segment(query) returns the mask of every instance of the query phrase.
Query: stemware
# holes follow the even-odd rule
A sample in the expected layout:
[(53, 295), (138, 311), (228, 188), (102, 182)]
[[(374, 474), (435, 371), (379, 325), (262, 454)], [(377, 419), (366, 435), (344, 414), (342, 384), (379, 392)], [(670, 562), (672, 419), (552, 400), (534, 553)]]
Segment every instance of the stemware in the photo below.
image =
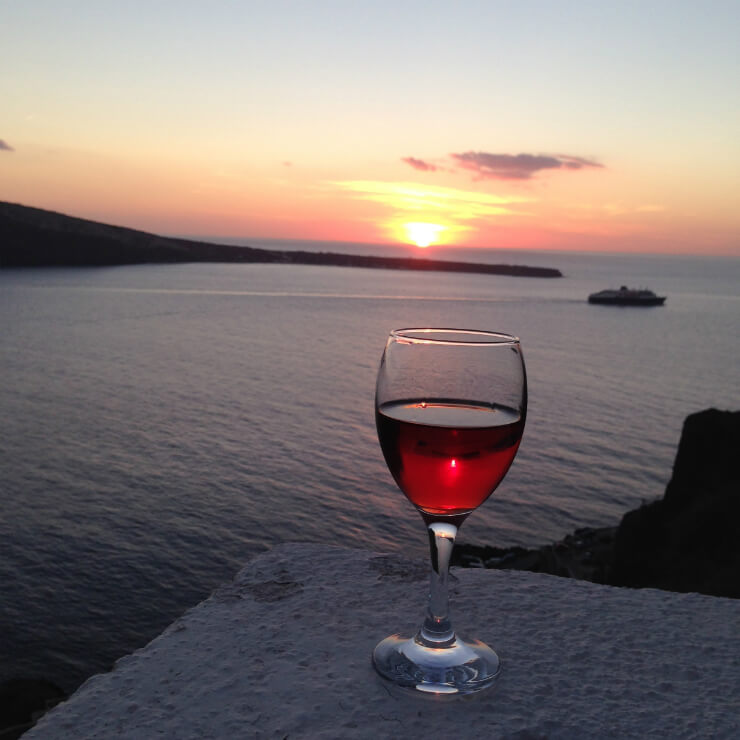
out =
[(399, 686), (433, 694), (469, 694), (493, 685), (500, 673), (501, 663), (494, 650), (478, 640), (464, 640), (455, 633), (448, 612), (448, 575), (450, 558), (458, 530), (467, 516), (489, 497), (508, 471), (519, 446), (524, 427), (527, 404), (526, 374), (519, 339), (508, 334), (475, 330), (422, 328), (393, 330), (388, 338), (378, 372), (375, 403), (378, 438), (389, 470), (401, 490), (420, 513), (428, 529), (432, 566), (427, 614), (420, 629), (412, 638), (394, 634), (378, 643), (372, 655), (377, 673)]

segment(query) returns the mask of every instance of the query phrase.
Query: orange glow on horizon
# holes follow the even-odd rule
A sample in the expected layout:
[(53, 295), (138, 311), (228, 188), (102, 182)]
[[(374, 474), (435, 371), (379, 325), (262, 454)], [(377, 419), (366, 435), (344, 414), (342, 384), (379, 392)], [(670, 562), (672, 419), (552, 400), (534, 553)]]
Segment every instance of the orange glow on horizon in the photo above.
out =
[[(253, 238), (402, 245), (425, 248), (447, 247), (738, 255), (739, 215), (732, 207), (730, 191), (716, 191), (709, 208), (693, 207), (694, 189), (672, 191), (637, 170), (628, 174), (591, 171), (555, 187), (554, 180), (546, 187), (536, 182), (470, 184), (454, 173), (437, 173), (434, 177), (448, 185), (377, 179), (359, 180), (323, 179), (323, 173), (281, 166), (279, 178), (269, 166), (261, 164), (234, 171), (202, 161), (174, 161), (169, 157), (147, 159), (61, 148), (52, 155), (39, 146), (19, 145), (11, 152), (1, 152), (4, 177), (0, 183), (0, 200), (57, 211), (68, 215), (169, 236), (238, 238), (248, 245)], [(640, 186), (632, 184), (637, 173), (641, 175)]]

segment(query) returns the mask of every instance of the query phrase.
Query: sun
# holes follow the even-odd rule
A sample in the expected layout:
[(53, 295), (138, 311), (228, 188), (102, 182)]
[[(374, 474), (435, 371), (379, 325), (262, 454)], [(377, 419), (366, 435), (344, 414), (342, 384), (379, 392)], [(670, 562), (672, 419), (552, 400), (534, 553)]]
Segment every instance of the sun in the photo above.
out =
[(403, 228), (409, 241), (421, 248), (425, 248), (438, 241), (439, 234), (447, 228), (438, 224), (422, 222), (412, 222), (403, 224)]

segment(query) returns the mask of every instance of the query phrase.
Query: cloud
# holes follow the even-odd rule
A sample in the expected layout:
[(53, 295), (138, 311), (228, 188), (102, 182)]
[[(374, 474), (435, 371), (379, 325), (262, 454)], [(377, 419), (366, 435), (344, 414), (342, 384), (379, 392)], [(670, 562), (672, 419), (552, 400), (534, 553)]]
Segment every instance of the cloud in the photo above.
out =
[(516, 155), (469, 151), (462, 153), (454, 153), (450, 155), (460, 167), (475, 172), (478, 179), (527, 180), (543, 170), (552, 169), (558, 169), (579, 170), (585, 168), (600, 168), (604, 166), (589, 159), (567, 155), (538, 155), (521, 153)]
[(415, 169), (421, 171), (430, 171), (434, 172), (438, 169), (436, 166), (417, 158), (411, 157), (405, 157), (401, 160)]
[(0, 151), (14, 151), (14, 149), (4, 141), (5, 140), (0, 139)]
[(394, 212), (413, 212), (417, 214), (452, 219), (456, 221), (463, 221), (495, 216), (521, 214), (509, 207), (514, 204), (531, 202), (532, 198), (516, 196), (500, 196), (488, 193), (474, 192), (446, 187), (435, 187), (411, 182), (355, 181), (343, 181), (329, 183), (361, 199), (375, 202), (391, 208)]

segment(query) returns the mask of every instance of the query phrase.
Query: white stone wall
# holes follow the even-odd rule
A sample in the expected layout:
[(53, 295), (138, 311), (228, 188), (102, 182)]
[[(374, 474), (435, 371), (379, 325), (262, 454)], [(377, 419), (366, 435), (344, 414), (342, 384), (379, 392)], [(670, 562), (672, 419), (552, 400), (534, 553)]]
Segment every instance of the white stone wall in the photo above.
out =
[(426, 563), (366, 552), (303, 544), (282, 545), (250, 562), (236, 579), (186, 614), (146, 647), (119, 661), (112, 672), (92, 677), (66, 702), (49, 713), (24, 738), (39, 740), (69, 738), (502, 738), (529, 740), (540, 738), (740, 738), (740, 601), (689, 594), (627, 590), (524, 572), (454, 569), (457, 580), (451, 595), (453, 621), (461, 635), (485, 640), (503, 659), (503, 675), (495, 689), (472, 697), (442, 700), (391, 691), (375, 674), (369, 657), (376, 642), (394, 631), (412, 632), (421, 621), (426, 595)]

